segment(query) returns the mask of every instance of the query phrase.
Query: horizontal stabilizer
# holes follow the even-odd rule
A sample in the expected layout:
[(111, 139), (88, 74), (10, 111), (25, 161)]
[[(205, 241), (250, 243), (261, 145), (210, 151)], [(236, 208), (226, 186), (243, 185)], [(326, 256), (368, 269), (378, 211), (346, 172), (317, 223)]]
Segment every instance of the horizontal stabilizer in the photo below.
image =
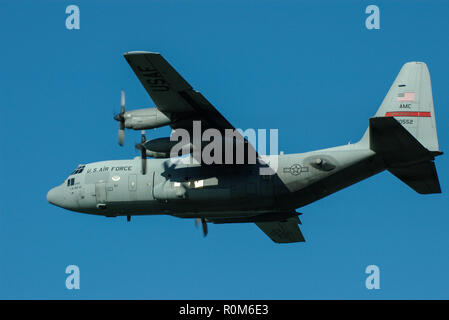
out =
[(435, 165), (433, 161), (425, 161), (425, 162), (403, 167), (392, 168), (388, 169), (390, 172), (410, 187), (417, 192), (421, 194), (428, 194), (441, 193), (441, 190), (436, 170)]

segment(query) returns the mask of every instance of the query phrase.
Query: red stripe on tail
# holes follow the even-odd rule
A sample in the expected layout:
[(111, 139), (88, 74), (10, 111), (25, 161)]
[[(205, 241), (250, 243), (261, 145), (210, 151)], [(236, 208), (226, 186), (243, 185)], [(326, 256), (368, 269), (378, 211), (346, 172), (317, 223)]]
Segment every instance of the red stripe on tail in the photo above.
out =
[(429, 112), (422, 112), (404, 111), (397, 111), (395, 112), (386, 112), (385, 115), (387, 117), (431, 117), (431, 113)]

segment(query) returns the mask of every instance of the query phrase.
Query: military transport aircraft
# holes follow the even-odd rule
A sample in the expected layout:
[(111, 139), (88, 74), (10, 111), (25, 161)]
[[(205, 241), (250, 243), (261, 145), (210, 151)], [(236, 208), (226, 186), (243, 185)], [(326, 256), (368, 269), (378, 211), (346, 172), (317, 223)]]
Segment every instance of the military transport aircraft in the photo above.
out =
[[(249, 156), (245, 156), (243, 163), (200, 163), (193, 161), (182, 161), (192, 155), (180, 157), (170, 151), (174, 142), (167, 138), (147, 140), (143, 130), (141, 143), (136, 146), (141, 152), (141, 156), (130, 160), (112, 160), (79, 165), (65, 180), (62, 184), (50, 190), (47, 195), (48, 201), (57, 206), (73, 211), (110, 217), (127, 216), (128, 222), (133, 215), (165, 214), (183, 218), (194, 218), (203, 228), (204, 235), (207, 235), (207, 223), (254, 223), (276, 243), (305, 242), (298, 225), (301, 223), (295, 210), (378, 173), (386, 169), (421, 195), (441, 192), (433, 158), (443, 153), (439, 150), (429, 70), (424, 62), (408, 62), (402, 68), (375, 115), (369, 119), (368, 128), (359, 142), (300, 154), (260, 155), (254, 151), (257, 160), (252, 162)], [(119, 144), (123, 145), (125, 128), (139, 130), (169, 126), (175, 131), (184, 129), (191, 134), (195, 121), (200, 121), (203, 131), (212, 128), (221, 132), (234, 128), (212, 105), (202, 94), (192, 88), (170, 65), (160, 54), (149, 52), (128, 52), (123, 55), (157, 107), (125, 111), (125, 98), (122, 92), (121, 112), (113, 118), (119, 122)], [(232, 145), (243, 144), (248, 155), (255, 149), (245, 137), (236, 135), (232, 140)], [(261, 174), (259, 168), (270, 168), (276, 161), (277, 167), (272, 169), (272, 174)], [(188, 146), (187, 153), (192, 152), (193, 148), (202, 149), (208, 145), (201, 142), (200, 146)]]

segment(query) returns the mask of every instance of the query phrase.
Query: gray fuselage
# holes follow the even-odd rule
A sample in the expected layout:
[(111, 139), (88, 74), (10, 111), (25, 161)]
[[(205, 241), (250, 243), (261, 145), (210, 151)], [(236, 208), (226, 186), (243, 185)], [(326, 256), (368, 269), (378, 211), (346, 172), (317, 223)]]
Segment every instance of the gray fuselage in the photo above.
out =
[(91, 214), (105, 215), (110, 217), (155, 214), (166, 214), (188, 218), (239, 217), (254, 216), (268, 212), (291, 210), (301, 207), (384, 170), (385, 166), (381, 158), (364, 145), (357, 143), (305, 153), (263, 157), (264, 163), (268, 164), (276, 173), (272, 175), (260, 175), (261, 165), (202, 165), (190, 163), (189, 158), (149, 159), (145, 175), (141, 174), (141, 161), (139, 157), (129, 160), (116, 160), (96, 162), (85, 165), (81, 172), (70, 175), (61, 185), (49, 190), (47, 200), (56, 205), (73, 211)]

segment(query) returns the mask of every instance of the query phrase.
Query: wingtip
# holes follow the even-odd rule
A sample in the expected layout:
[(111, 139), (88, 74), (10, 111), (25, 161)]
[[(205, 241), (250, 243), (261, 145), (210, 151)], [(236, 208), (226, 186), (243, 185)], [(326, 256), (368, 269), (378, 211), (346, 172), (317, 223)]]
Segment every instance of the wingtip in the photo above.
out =
[(158, 52), (142, 51), (128, 51), (130, 52), (126, 52), (122, 55), (126, 56), (133, 55), (152, 54), (155, 55), (160, 55), (160, 53)]

